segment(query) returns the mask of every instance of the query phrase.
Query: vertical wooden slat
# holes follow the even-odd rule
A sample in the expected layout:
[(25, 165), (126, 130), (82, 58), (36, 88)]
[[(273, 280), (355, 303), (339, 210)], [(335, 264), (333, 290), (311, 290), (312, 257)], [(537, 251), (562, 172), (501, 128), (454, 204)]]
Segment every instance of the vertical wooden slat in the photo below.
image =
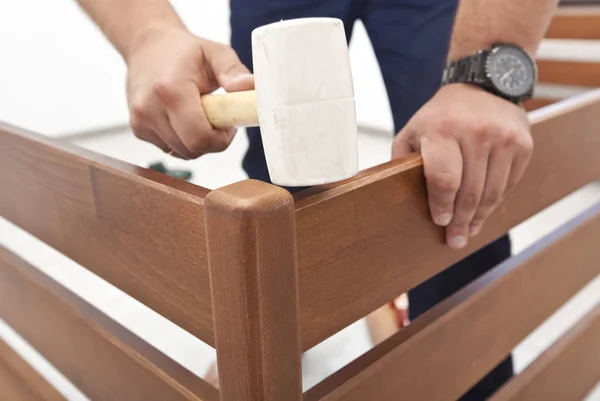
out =
[(523, 372), (502, 388), (490, 401), (527, 401), (532, 400), (555, 401), (580, 401), (587, 395), (600, 380), (600, 304), (564, 335), (537, 359)]
[(300, 347), (299, 336), (294, 203), (290, 193), (278, 187), (257, 181), (247, 180), (211, 192), (205, 200), (206, 226), (209, 264), (221, 401), (297, 401), (302, 399)]

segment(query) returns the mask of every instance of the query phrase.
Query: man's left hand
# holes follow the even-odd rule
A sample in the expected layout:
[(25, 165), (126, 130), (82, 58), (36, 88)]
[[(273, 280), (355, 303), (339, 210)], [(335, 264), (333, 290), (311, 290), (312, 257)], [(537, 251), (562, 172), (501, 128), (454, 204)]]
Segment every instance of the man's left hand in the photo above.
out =
[(463, 248), (467, 243), (469, 237), (478, 234), (489, 215), (520, 180), (529, 162), (534, 147), (526, 112), (520, 107), (474, 86), (463, 84), (451, 84), (440, 89), (435, 96), (418, 111), (394, 140), (391, 157), (396, 158), (418, 151), (422, 154), (431, 215), (435, 224), (447, 227), (446, 234), (448, 245), (456, 249)]

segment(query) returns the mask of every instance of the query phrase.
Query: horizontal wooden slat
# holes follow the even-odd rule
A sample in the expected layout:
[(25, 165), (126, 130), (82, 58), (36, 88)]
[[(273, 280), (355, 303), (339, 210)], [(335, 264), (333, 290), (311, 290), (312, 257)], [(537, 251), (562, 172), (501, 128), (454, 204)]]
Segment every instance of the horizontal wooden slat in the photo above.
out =
[(212, 314), (206, 257), (203, 198), (209, 190), (158, 173), (101, 156), (72, 145), (65, 144), (0, 123), (0, 215), (6, 218), (211, 345), (213, 341)]
[(552, 21), (545, 37), (552, 39), (584, 39), (589, 40), (600, 39), (600, 4), (593, 6), (561, 6)]
[[(600, 202), (597, 205), (522, 253), (503, 263), (431, 310), (395, 335), (310, 390), (305, 396), (304, 401), (360, 401), (369, 399), (396, 401), (400, 395), (406, 400), (452, 401), (458, 398), (505, 358), (518, 343), (586, 284), (600, 273), (600, 261), (597, 254), (598, 240), (600, 236)], [(545, 400), (545, 398), (531, 398), (531, 400)]]
[(471, 241), (468, 247), (460, 251), (451, 250), (444, 242), (444, 229), (434, 225), (430, 220), (421, 158), (415, 156), (390, 162), (365, 171), (353, 179), (330, 185), (308, 189), (296, 194), (299, 292), (303, 349), (307, 349), (456, 262), (507, 232), (511, 228), (584, 185), (600, 178), (600, 136), (597, 131), (600, 121), (600, 90), (561, 102), (530, 114), (536, 148), (527, 172), (509, 199), (495, 211), (481, 233)]
[(582, 86), (595, 88), (600, 86), (600, 63), (596, 62), (570, 61), (554, 60), (537, 60), (537, 63), (539, 71), (538, 82), (542, 83), (551, 84)]
[(543, 98), (537, 97), (535, 97), (525, 102), (524, 101), (524, 106), (527, 111), (531, 111), (536, 110), (540, 108), (545, 107), (549, 105), (557, 102), (561, 100), (562, 99)]
[(0, 247), (0, 316), (59, 370), (77, 387), (92, 400), (196, 400), (213, 401), (219, 399), (217, 390), (140, 339), (89, 304), (7, 250)]
[(66, 399), (55, 389), (36, 371), (13, 350), (5, 342), (0, 339), (0, 400), (13, 401), (63, 401)]
[(513, 379), (491, 398), (491, 401), (526, 401), (533, 400), (556, 401), (582, 401), (600, 380), (600, 304), (589, 313), (573, 328), (563, 336), (537, 359), (523, 372)]

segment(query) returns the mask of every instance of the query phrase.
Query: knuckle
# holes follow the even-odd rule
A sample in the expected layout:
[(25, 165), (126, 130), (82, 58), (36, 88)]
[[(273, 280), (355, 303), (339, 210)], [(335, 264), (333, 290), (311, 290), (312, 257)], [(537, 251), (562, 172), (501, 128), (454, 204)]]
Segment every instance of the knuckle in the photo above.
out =
[(218, 140), (220, 141), (216, 141), (212, 148), (216, 152), (221, 152), (226, 150), (229, 146), (230, 142), (226, 140)]
[(168, 77), (159, 80), (153, 84), (153, 93), (163, 102), (168, 105), (172, 105), (178, 101), (179, 97), (176, 84), (173, 79)]
[(134, 100), (131, 106), (131, 110), (130, 112), (131, 116), (131, 120), (133, 120), (139, 124), (141, 124), (143, 120), (150, 120), (150, 116), (149, 107), (147, 106), (148, 102), (142, 98)]
[(533, 139), (530, 135), (524, 135), (522, 139), (519, 142), (519, 147), (522, 151), (524, 154), (528, 155), (532, 153), (534, 148), (534, 144)]
[(130, 126), (134, 134), (137, 138), (141, 139), (141, 134), (145, 126), (142, 120), (135, 115), (130, 116)]
[(480, 197), (477, 193), (473, 191), (468, 191), (464, 196), (461, 203), (464, 209), (473, 209), (479, 205), (480, 201)]
[(182, 137), (182, 141), (185, 147), (193, 154), (198, 155), (202, 153), (206, 153), (208, 146), (208, 142), (207, 138), (203, 135), (194, 135), (193, 137), (183, 138)]
[(491, 190), (483, 196), (480, 202), (480, 206), (491, 207), (497, 204), (499, 200), (500, 200), (502, 196), (502, 192), (498, 190)]
[(426, 178), (429, 183), (441, 190), (445, 192), (454, 192), (458, 191), (460, 184), (460, 178), (452, 174), (435, 172), (433, 173), (429, 173)]
[(436, 135), (442, 139), (446, 140), (450, 139), (454, 137), (455, 127), (456, 123), (452, 118), (448, 117), (440, 117), (436, 124), (434, 128)]
[(506, 131), (502, 136), (501, 142), (503, 147), (506, 148), (513, 148), (517, 146), (518, 142), (517, 136), (515, 132), (513, 131)]

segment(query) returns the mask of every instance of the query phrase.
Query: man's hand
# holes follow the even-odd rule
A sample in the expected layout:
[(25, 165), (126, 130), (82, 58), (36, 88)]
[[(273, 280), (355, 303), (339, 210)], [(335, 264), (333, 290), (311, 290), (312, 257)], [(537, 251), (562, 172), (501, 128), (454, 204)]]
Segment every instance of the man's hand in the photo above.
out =
[(521, 178), (529, 162), (534, 147), (526, 114), (522, 108), (473, 86), (462, 84), (453, 84), (444, 87), (410, 120), (394, 141), (392, 152), (394, 158), (403, 156), (414, 151), (420, 151), (423, 159), (429, 199), (430, 211), (434, 222), (438, 225), (447, 227), (447, 243), (453, 248), (458, 249), (467, 245), (468, 237), (478, 234), (487, 218), (494, 209), (513, 188)]
[(137, 137), (155, 145), (164, 151), (172, 151), (175, 156), (186, 159), (196, 158), (206, 153), (223, 151), (229, 146), (235, 134), (235, 129), (225, 130), (214, 129), (204, 114), (200, 96), (222, 87), (227, 91), (249, 90), (254, 88), (253, 77), (245, 66), (241, 63), (233, 49), (228, 46), (197, 38), (181, 27), (153, 32), (136, 45), (127, 58), (128, 73), (127, 92), (130, 114), (130, 124)]

